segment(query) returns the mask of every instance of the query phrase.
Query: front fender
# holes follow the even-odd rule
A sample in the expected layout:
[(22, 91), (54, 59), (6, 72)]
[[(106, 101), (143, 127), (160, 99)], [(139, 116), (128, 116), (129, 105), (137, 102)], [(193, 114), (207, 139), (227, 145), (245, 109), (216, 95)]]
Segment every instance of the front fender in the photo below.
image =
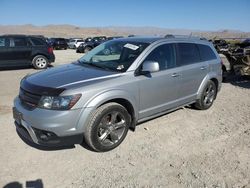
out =
[(136, 101), (136, 98), (129, 93), (123, 90), (119, 90), (115, 89), (117, 90), (110, 90), (99, 93), (95, 95), (90, 99), (86, 103), (82, 109), (82, 110), (78, 124), (79, 129), (83, 130), (84, 133), (85, 129), (85, 124), (88, 123), (89, 119), (91, 115), (98, 107), (107, 102), (111, 100), (119, 99), (123, 99), (128, 101), (133, 107), (135, 115), (135, 120), (139, 119), (138, 118), (138, 109), (137, 107), (138, 105)]
[[(116, 89), (115, 90), (111, 90), (105, 91), (94, 96), (85, 104), (85, 107), (90, 108), (96, 108), (105, 103), (108, 101), (116, 99), (123, 99), (128, 101), (133, 107), (135, 112), (139, 112), (138, 111), (137, 106), (138, 106), (135, 96), (132, 95), (128, 92), (124, 90)], [(134, 113), (136, 114), (138, 113)]]

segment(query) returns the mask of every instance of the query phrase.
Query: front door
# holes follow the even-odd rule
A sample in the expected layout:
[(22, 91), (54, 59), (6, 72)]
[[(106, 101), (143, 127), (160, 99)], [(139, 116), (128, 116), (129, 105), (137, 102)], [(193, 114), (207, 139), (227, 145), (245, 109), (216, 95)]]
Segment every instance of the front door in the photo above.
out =
[(154, 49), (145, 59), (143, 62), (148, 61), (154, 61), (159, 63), (160, 71), (158, 72), (151, 73), (147, 75), (143, 75), (137, 76), (140, 94), (139, 115), (139, 119), (145, 118), (161, 112), (171, 108), (175, 107), (179, 89), (179, 87), (177, 83), (179, 78), (176, 74), (176, 66), (175, 49), (173, 44), (162, 44)]
[(9, 48), (9, 40), (8, 38), (3, 36), (4, 37), (0, 37), (0, 67), (5, 67), (9, 65), (11, 58), (12, 55)]

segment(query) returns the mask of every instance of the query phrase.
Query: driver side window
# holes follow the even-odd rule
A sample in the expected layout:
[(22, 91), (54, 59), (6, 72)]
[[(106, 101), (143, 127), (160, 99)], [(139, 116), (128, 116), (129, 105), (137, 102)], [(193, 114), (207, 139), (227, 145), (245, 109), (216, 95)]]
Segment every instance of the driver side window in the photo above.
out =
[(163, 70), (175, 67), (176, 66), (175, 49), (173, 44), (164, 44), (157, 47), (148, 55), (144, 61), (151, 61), (158, 62), (160, 70)]

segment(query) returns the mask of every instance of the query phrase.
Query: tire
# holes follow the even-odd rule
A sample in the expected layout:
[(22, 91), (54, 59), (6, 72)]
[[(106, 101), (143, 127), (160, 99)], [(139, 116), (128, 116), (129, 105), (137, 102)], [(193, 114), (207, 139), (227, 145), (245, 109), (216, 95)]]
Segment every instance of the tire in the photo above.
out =
[(35, 69), (45, 69), (47, 68), (49, 63), (47, 58), (45, 56), (41, 55), (38, 55), (34, 57), (32, 61), (32, 65), (33, 65)]
[(202, 110), (205, 110), (211, 107), (216, 97), (217, 93), (217, 89), (215, 83), (211, 80), (209, 80), (204, 88), (200, 97), (196, 102), (195, 105), (194, 103), (195, 108)]
[(90, 47), (85, 47), (84, 49), (84, 53), (86, 53), (92, 50), (92, 48)]
[(113, 103), (108, 103), (103, 105), (96, 109), (92, 115), (84, 133), (85, 140), (89, 147), (95, 151), (102, 152), (109, 151), (119, 146), (126, 136), (131, 122), (131, 118), (129, 114), (125, 108), (121, 105), (117, 103), (111, 102)]

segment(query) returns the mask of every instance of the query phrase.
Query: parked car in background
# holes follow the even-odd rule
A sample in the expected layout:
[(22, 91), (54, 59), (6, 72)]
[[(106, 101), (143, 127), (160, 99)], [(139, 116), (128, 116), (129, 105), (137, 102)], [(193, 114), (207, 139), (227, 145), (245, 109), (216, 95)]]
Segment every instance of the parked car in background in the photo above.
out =
[(66, 50), (68, 47), (66, 39), (62, 38), (51, 38), (49, 39), (49, 43), (53, 48), (54, 49), (62, 49)]
[(238, 44), (237, 45), (242, 48), (250, 47), (250, 38), (246, 39), (240, 43)]
[(123, 36), (111, 36), (113, 37), (109, 37), (105, 40), (111, 40), (116, 39), (123, 38)]
[(83, 41), (88, 42), (90, 42), (92, 39), (92, 37), (88, 37)]
[(76, 49), (80, 44), (84, 43), (84, 40), (80, 38), (76, 38), (74, 39), (70, 39), (70, 41), (68, 43), (68, 48), (72, 49)]
[(86, 53), (94, 48), (107, 40), (108, 39), (104, 36), (99, 36), (101, 37), (93, 37), (90, 41), (80, 44), (78, 48), (76, 50), (77, 53)]
[(3, 35), (1, 36), (0, 37), (0, 67), (7, 67), (18, 66), (31, 65), (35, 67), (33, 68), (39, 69), (43, 69), (45, 68), (50, 64), (55, 61), (55, 58), (52, 47), (48, 45), (45, 38), (41, 36), (18, 35)]
[(209, 41), (212, 42), (214, 46), (217, 51), (218, 52), (222, 50), (226, 49), (230, 46), (229, 45), (226, 41), (227, 40), (221, 39), (216, 39)]
[(14, 101), (13, 115), (18, 134), (37, 144), (51, 146), (81, 144), (84, 140), (94, 151), (108, 151), (117, 147), (125, 138), (129, 129), (135, 130), (136, 124), (156, 117), (190, 104), (201, 110), (209, 109), (213, 104), (221, 87), (222, 76), (220, 59), (216, 51), (210, 42), (193, 38), (141, 38), (133, 37), (107, 41), (100, 45), (74, 63), (54, 68), (27, 76), (21, 81), (19, 94)]

